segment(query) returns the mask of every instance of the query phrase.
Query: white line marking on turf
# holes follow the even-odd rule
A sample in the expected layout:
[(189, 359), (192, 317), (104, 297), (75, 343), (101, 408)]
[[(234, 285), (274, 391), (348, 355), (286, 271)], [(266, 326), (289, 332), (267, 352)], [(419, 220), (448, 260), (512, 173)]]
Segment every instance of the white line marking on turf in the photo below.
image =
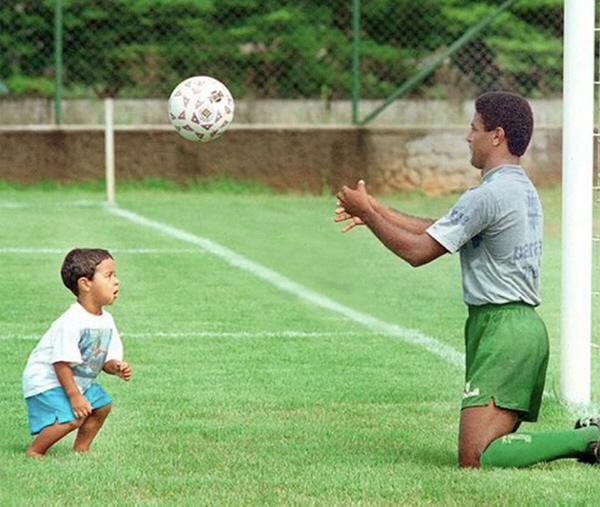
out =
[(74, 201), (45, 203), (20, 201), (5, 201), (0, 203), (0, 208), (13, 209), (17, 209), (47, 207), (61, 208), (68, 207), (104, 207), (107, 205), (106, 201), (86, 200), (78, 200)]
[(374, 331), (398, 338), (405, 342), (425, 349), (452, 364), (458, 366), (464, 366), (464, 355), (451, 347), (417, 330), (404, 328), (394, 324), (387, 323), (367, 314), (354, 310), (303, 286), (266, 267), (254, 262), (231, 250), (209, 239), (201, 237), (145, 217), (124, 209), (115, 206), (105, 208), (111, 213), (137, 224), (148, 227), (175, 238), (198, 246), (219, 257), (230, 265), (241, 269), (258, 277), (282, 290), (323, 308), (340, 314)]
[(280, 331), (256, 331), (252, 332), (244, 331), (231, 332), (225, 331), (202, 331), (180, 332), (161, 332), (120, 333), (122, 337), (135, 339), (142, 338), (197, 338), (295, 338), (321, 338), (345, 336), (364, 336), (366, 333), (350, 332), (317, 332), (303, 331), (284, 330)]
[[(365, 333), (353, 332), (318, 332), (285, 330), (280, 331), (256, 331), (252, 332), (246, 331), (231, 332), (225, 331), (202, 331), (176, 332), (156, 331), (128, 333), (129, 332), (121, 332), (120, 337), (127, 339), (145, 339), (152, 338), (171, 339), (194, 338), (227, 338), (242, 339), (265, 338), (322, 338), (346, 336), (365, 336)], [(43, 333), (37, 334), (23, 334), (10, 333), (6, 334), (0, 334), (0, 341), (5, 340), (39, 340)], [(381, 336), (381, 333), (373, 333)]]
[[(205, 253), (197, 249), (166, 249), (146, 248), (124, 249), (116, 249), (110, 248), (109, 251), (115, 254), (188, 254), (198, 254)], [(69, 251), (70, 248), (61, 249), (51, 248), (37, 248), (15, 247), (6, 247), (4, 248), (0, 248), (0, 254), (53, 254), (51, 255), (58, 254), (62, 255)]]

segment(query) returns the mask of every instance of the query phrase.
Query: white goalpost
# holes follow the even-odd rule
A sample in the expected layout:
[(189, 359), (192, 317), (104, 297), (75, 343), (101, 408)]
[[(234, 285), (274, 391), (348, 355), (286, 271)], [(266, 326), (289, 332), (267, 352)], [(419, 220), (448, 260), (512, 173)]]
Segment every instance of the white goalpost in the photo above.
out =
[(563, 129), (562, 188), (562, 254), (560, 387), (561, 397), (568, 403), (578, 405), (589, 405), (591, 400), (591, 331), (592, 309), (593, 190), (594, 66), (595, 16), (594, 0), (565, 0), (564, 5)]

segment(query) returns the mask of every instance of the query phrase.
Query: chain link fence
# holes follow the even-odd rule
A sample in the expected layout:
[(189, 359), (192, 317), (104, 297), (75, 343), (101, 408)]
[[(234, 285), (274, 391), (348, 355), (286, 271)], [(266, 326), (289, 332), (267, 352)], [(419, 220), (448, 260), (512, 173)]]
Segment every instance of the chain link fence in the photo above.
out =
[[(295, 99), (330, 101), (360, 99), (384, 100), (433, 61), (440, 62), (403, 94), (403, 98), (454, 100), (467, 99), (484, 90), (500, 88), (519, 92), (531, 98), (560, 98), (562, 87), (562, 0), (482, 1), (478, 0), (164, 0), (6, 0), (0, 4), (0, 98), (39, 97), (69, 99), (102, 97), (164, 99), (182, 78), (205, 73), (224, 81), (238, 100)], [(488, 16), (498, 14), (454, 52), (447, 51), (451, 44)]]

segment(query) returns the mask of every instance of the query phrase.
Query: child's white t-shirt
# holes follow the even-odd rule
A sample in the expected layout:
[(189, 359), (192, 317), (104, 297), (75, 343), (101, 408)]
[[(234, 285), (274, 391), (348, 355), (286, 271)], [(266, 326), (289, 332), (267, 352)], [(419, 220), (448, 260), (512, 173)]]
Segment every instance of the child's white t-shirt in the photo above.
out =
[(104, 310), (101, 315), (90, 314), (76, 301), (53, 323), (32, 352), (23, 373), (23, 391), (25, 399), (61, 385), (56, 375), (53, 363), (60, 362), (67, 362), (71, 365), (75, 381), (82, 392), (88, 387), (101, 371), (106, 361), (113, 359), (122, 361), (123, 346), (112, 316)]

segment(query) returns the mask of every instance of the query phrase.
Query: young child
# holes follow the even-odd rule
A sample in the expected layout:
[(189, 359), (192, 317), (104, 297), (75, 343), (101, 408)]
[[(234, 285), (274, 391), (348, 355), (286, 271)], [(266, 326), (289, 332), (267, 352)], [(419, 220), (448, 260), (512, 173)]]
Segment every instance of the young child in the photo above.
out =
[(78, 429), (73, 448), (77, 452), (87, 452), (111, 410), (112, 399), (95, 380), (101, 371), (118, 376), (127, 382), (131, 377), (131, 369), (128, 363), (122, 361), (123, 347), (112, 316), (102, 308), (112, 304), (118, 296), (119, 286), (114, 259), (108, 251), (101, 249), (74, 249), (66, 255), (61, 268), (62, 282), (78, 299), (51, 326), (30, 355), (23, 374), (23, 391), (28, 410), (29, 433), (36, 436), (26, 453), (31, 456), (43, 456), (51, 446), (74, 430)]

